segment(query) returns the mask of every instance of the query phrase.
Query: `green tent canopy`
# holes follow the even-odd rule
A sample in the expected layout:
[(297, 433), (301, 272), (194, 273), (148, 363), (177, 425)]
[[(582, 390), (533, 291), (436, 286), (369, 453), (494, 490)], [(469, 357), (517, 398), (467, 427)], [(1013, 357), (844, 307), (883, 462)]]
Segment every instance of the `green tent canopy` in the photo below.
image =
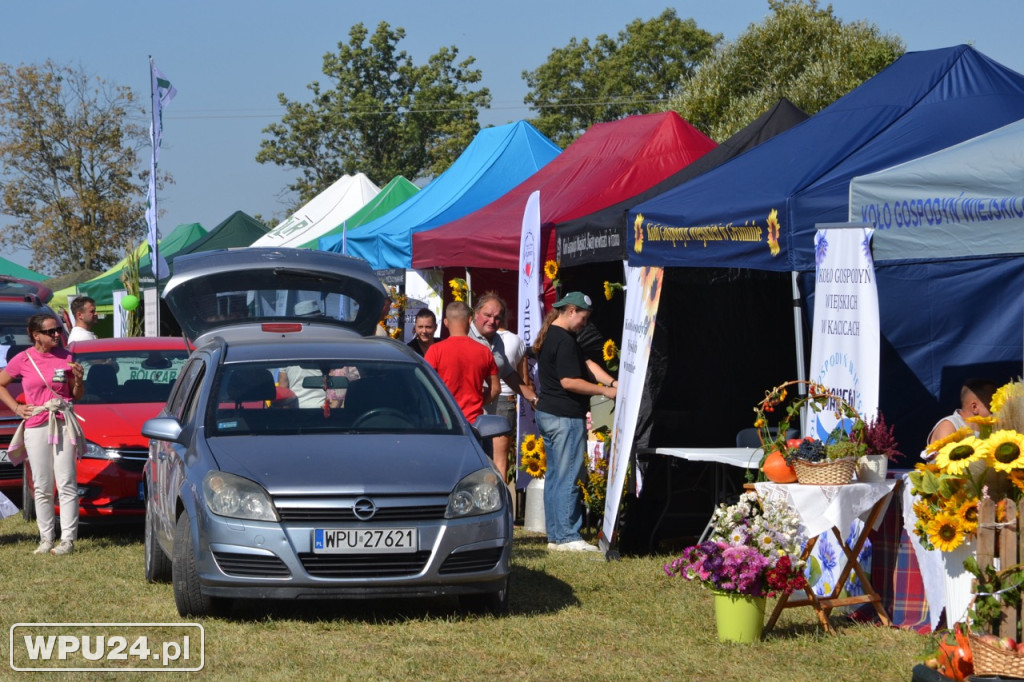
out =
[[(98, 306), (113, 304), (113, 291), (122, 289), (121, 275), (127, 259), (123, 259), (102, 275), (77, 285), (77, 293), (93, 298)], [(168, 261), (182, 250), (205, 236), (207, 232), (198, 222), (178, 225), (170, 234), (159, 242), (159, 251), (161, 256)], [(154, 281), (148, 243), (144, 242), (135, 250), (139, 257), (139, 280), (143, 286), (151, 285)], [(76, 287), (71, 287), (73, 294)]]
[(13, 262), (0, 256), (0, 275), (4, 275), (38, 282), (49, 279), (49, 276), (37, 272)]
[[(240, 210), (233, 213), (204, 236), (176, 254), (176, 256), (205, 251), (249, 246), (260, 237), (267, 233), (270, 228)], [(171, 267), (173, 273), (173, 261)]]
[(319, 249), (318, 243), (320, 239), (334, 235), (342, 235), (346, 230), (350, 231), (368, 223), (388, 213), (418, 192), (419, 188), (403, 176), (398, 175), (383, 187), (377, 195), (345, 221), (319, 237), (301, 245), (301, 248)]

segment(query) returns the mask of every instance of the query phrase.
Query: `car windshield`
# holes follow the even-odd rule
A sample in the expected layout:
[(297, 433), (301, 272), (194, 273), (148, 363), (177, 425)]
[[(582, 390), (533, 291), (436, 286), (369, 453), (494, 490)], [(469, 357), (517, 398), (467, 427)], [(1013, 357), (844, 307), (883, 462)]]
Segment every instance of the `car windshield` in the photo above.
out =
[(88, 404), (165, 403), (176, 379), (188, 356), (188, 350), (137, 350), (78, 353), (75, 359), (83, 365), (86, 391), (79, 403)]
[(232, 436), (257, 434), (294, 435), (304, 433), (373, 433), (454, 434), (460, 432), (457, 419), (444, 400), (439, 386), (422, 367), (412, 363), (378, 362), (330, 359), (317, 361), (304, 361), (282, 366), (278, 363), (234, 363), (223, 366), (213, 390), (216, 398), (211, 401), (208, 415), (209, 433), (214, 436)]

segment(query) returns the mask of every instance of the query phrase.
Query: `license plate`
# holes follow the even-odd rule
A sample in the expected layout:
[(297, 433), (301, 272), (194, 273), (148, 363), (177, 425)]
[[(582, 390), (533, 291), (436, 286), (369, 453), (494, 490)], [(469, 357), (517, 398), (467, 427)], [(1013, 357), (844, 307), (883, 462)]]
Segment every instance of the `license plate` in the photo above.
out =
[(145, 487), (143, 482), (139, 480), (138, 485), (138, 499), (141, 501), (145, 501), (146, 497), (145, 496)]
[(9, 463), (9, 459), (8, 454), (6, 449), (2, 449), (4, 450), (0, 450), (0, 463)]
[(418, 551), (418, 533), (416, 528), (383, 528), (381, 529), (314, 529), (313, 534), (313, 553), (409, 553)]

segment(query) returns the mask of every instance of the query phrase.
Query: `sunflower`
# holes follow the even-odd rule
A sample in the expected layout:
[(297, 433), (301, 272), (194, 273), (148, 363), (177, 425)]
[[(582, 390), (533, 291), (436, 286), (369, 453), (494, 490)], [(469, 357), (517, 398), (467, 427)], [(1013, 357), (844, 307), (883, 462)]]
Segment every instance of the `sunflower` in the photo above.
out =
[(559, 265), (557, 261), (549, 260), (545, 262), (543, 270), (546, 277), (550, 280), (554, 280), (558, 277), (559, 269)]
[(608, 339), (604, 344), (602, 351), (605, 362), (609, 362), (618, 356), (618, 349), (613, 339)]
[(933, 515), (932, 507), (925, 500), (917, 499), (913, 505), (913, 510), (917, 518), (926, 523), (932, 519)]
[(610, 281), (604, 281), (603, 286), (604, 295), (607, 301), (612, 300), (613, 294), (613, 290)]
[(524, 459), (528, 457), (535, 457), (538, 453), (539, 438), (534, 434), (529, 434), (524, 437), (521, 447), (521, 452)]
[(972, 533), (977, 531), (978, 523), (978, 499), (971, 499), (964, 502), (957, 511), (957, 515), (960, 520), (962, 529), (964, 533)]
[(935, 441), (926, 446), (926, 452), (931, 453), (937, 452), (950, 443), (957, 442), (969, 436), (973, 435), (973, 429), (966, 426), (959, 429), (953, 433), (945, 437)]
[(1008, 399), (1018, 394), (1021, 389), (1021, 385), (1016, 382), (1009, 382), (1000, 388), (994, 393), (990, 403), (990, 413), (999, 415)]
[(985, 442), (973, 436), (970, 436), (960, 441), (952, 442), (942, 448), (936, 456), (936, 463), (944, 473), (956, 476), (965, 473), (972, 462), (983, 459), (987, 456), (988, 450)]
[(1014, 469), (1024, 469), (1024, 435), (1015, 431), (1001, 430), (992, 434), (987, 441), (991, 458), (991, 466), (998, 471), (1010, 471)]
[(1016, 469), (1009, 472), (1009, 481), (1016, 487), (1018, 491), (1024, 492), (1024, 469)]
[(524, 470), (530, 475), (535, 478), (543, 476), (544, 472), (544, 468), (538, 459), (532, 458), (528, 460), (524, 460)]
[(926, 527), (929, 542), (940, 551), (951, 551), (961, 545), (964, 539), (964, 534), (961, 527), (961, 522), (958, 516), (945, 512), (941, 512), (929, 521)]

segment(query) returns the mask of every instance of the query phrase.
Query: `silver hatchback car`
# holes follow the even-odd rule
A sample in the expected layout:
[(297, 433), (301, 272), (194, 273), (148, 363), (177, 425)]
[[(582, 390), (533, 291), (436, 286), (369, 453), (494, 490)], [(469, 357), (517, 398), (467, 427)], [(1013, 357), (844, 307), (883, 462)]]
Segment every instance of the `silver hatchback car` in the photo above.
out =
[(299, 599), (458, 596), (464, 607), (501, 613), (507, 608), (513, 521), (510, 493), (482, 449), (480, 440), (509, 431), (507, 419), (486, 415), (471, 426), (433, 370), (403, 344), (373, 334), (388, 296), (366, 262), (335, 254), (292, 249), (251, 248), (203, 253), (179, 258), (163, 296), (195, 347), (160, 415), (146, 422), (141, 432), (151, 440), (144, 478), (146, 490), (145, 575), (151, 581), (171, 579), (178, 611), (183, 617), (223, 613), (234, 599)]

